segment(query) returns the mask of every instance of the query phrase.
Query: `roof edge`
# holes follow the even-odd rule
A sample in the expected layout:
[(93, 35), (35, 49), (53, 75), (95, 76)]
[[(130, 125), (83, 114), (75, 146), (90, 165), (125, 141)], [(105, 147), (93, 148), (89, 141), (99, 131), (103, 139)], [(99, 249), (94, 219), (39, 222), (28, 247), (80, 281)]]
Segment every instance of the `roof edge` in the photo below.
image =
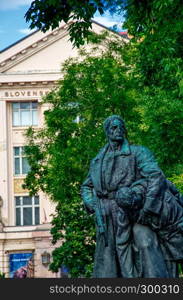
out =
[(14, 46), (19, 43), (33, 35), (40, 30), (38, 29), (36, 30), (33, 32), (32, 32), (24, 37), (20, 39), (6, 47), (2, 50), (1, 49), (0, 53), (2, 53)]
[(98, 22), (93, 19), (91, 21), (96, 24), (100, 26), (109, 31), (110, 31), (115, 34), (123, 38), (129, 40), (127, 39), (129, 38), (125, 37), (119, 33), (115, 31), (110, 28), (109, 28), (106, 26)]
[[(38, 29), (33, 32), (20, 39), (13, 43), (1, 50), (0, 49), (0, 53), (2, 53), (14, 46), (26, 39), (33, 35), (39, 31), (41, 30), (39, 29)], [(93, 19), (92, 20), (91, 19), (92, 23), (94, 23), (102, 27), (107, 30), (111, 31), (111, 32), (116, 34), (121, 37), (126, 38), (122, 36), (122, 35), (108, 27), (98, 22)], [(128, 39), (127, 37), (126, 39)]]

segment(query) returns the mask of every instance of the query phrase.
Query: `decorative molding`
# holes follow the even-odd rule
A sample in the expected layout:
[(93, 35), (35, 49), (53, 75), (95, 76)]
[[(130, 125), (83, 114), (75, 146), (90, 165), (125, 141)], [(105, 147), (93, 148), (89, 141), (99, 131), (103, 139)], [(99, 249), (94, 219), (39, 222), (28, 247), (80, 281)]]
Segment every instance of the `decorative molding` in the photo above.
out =
[(64, 37), (69, 34), (67, 30), (70, 23), (64, 25), (50, 33), (46, 36), (36, 41), (31, 45), (11, 56), (7, 59), (1, 62), (0, 65), (0, 73), (2, 73), (8, 70), (19, 63), (50, 45), (51, 44)]
[(49, 80), (45, 81), (38, 81), (22, 82), (8, 82), (0, 83), (1, 89), (4, 87), (5, 88), (9, 88), (10, 86), (14, 88), (23, 87), (21, 86), (26, 87), (31, 87), (32, 89), (33, 85), (35, 87), (39, 87), (43, 86), (41, 87), (50, 86), (48, 87), (57, 86), (55, 85), (59, 82), (58, 81), (52, 80)]
[(17, 194), (25, 194), (29, 192), (27, 189), (23, 189), (22, 186), (24, 183), (24, 179), (14, 179), (14, 193)]

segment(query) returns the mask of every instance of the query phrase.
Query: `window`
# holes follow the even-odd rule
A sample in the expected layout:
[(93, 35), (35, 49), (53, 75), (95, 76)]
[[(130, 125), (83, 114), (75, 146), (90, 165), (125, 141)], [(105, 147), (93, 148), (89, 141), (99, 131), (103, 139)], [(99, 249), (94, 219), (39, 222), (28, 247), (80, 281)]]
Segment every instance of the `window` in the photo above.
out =
[(63, 278), (69, 278), (70, 277), (69, 270), (66, 266), (62, 265), (60, 269), (60, 277)]
[(38, 102), (16, 102), (12, 103), (12, 112), (13, 122), (13, 126), (25, 126), (38, 125)]
[[(73, 110), (74, 109), (79, 110), (79, 103), (77, 102), (68, 102), (70, 103), (65, 103), (67, 104), (63, 105), (69, 109)], [(72, 121), (75, 123), (79, 124), (79, 123), (82, 119), (78, 114), (75, 119)]]
[(21, 175), (26, 174), (30, 171), (30, 167), (28, 163), (28, 161), (24, 152), (24, 147), (14, 147), (14, 174), (17, 175)]
[(39, 196), (32, 196), (34, 197), (28, 196), (17, 196), (15, 197), (16, 217), (16, 226), (29, 225), (36, 225), (40, 223), (39, 208)]

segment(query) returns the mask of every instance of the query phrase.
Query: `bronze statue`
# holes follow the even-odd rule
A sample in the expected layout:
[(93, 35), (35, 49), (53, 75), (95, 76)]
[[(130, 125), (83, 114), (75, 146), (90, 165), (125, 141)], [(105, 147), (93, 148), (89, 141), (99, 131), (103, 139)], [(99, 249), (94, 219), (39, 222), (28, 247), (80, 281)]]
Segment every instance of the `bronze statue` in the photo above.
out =
[(172, 183), (166, 179), (162, 171), (159, 167), (152, 154), (148, 149), (142, 146), (130, 145), (126, 138), (126, 130), (124, 121), (118, 115), (113, 115), (105, 120), (104, 125), (104, 129), (108, 139), (108, 142), (91, 162), (89, 173), (81, 188), (81, 192), (85, 207), (89, 213), (94, 213), (96, 221), (96, 247), (94, 265), (93, 277), (98, 278), (106, 277), (110, 278), (115, 277), (134, 278), (132, 277), (159, 278), (178, 277), (178, 263), (183, 261), (183, 198)]

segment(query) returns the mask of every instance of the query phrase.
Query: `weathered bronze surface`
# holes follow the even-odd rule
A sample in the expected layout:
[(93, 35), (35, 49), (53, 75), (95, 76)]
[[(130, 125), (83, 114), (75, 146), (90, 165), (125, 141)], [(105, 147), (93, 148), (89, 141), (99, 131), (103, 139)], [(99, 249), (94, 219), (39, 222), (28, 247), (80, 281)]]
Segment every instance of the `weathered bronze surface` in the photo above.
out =
[(113, 115), (105, 120), (104, 125), (104, 129), (108, 138), (108, 142), (91, 162), (89, 173), (81, 188), (81, 192), (85, 207), (89, 213), (94, 213), (96, 221), (96, 246), (93, 277), (98, 278), (110, 278), (115, 277), (134, 278), (132, 277), (159, 278), (178, 277), (178, 262), (183, 261), (183, 198), (172, 183), (166, 179), (162, 171), (159, 167), (152, 154), (148, 149), (142, 146), (130, 145), (125, 137), (126, 128), (124, 122), (119, 116)]

